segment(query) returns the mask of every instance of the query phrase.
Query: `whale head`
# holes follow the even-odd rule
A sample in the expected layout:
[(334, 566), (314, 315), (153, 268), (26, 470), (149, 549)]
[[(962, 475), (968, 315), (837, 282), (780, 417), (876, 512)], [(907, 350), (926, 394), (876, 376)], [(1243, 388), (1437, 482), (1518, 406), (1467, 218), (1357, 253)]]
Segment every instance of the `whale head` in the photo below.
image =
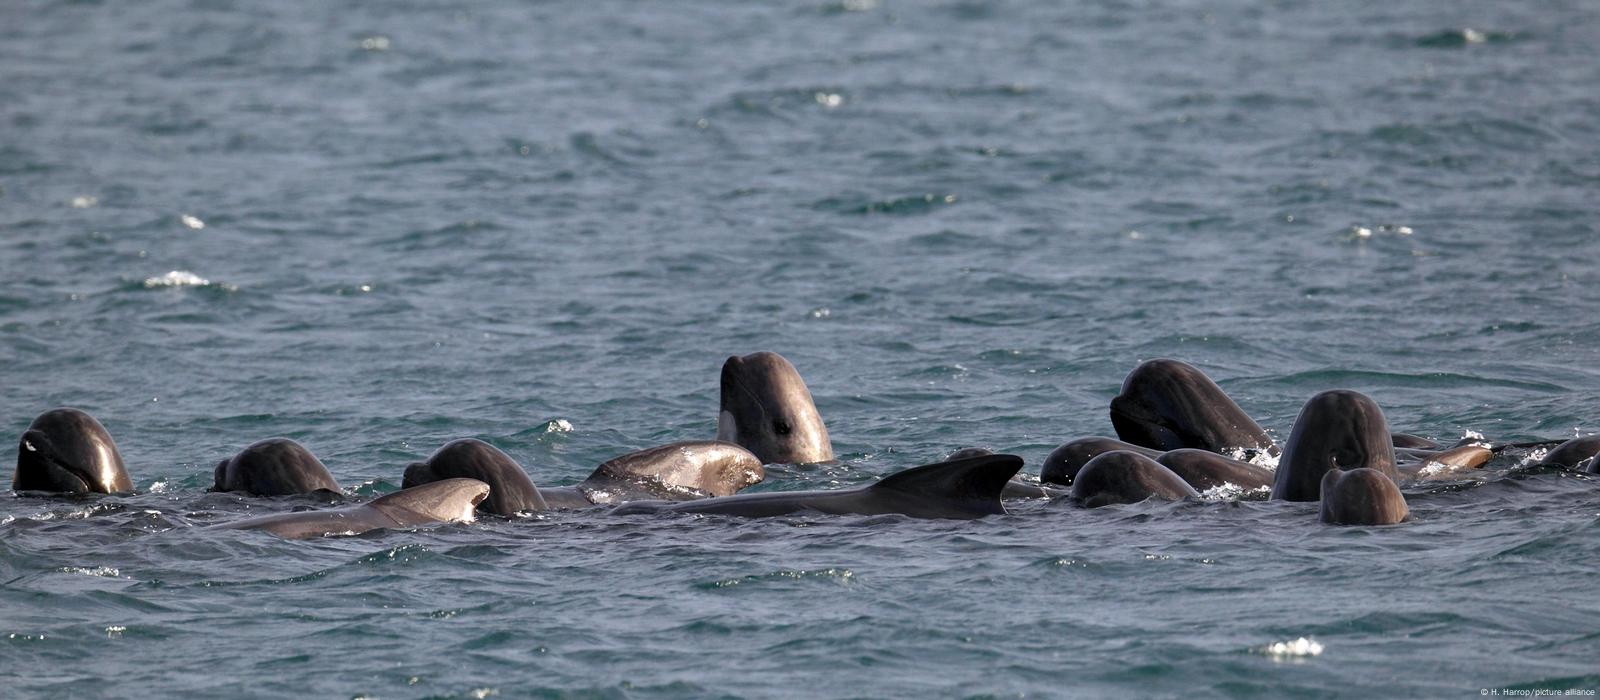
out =
[(1334, 390), (1320, 393), (1310, 399), (1301, 410), (1284, 449), (1275, 477), (1271, 498), (1295, 501), (1318, 501), (1324, 475), (1334, 469), (1351, 470), (1365, 468), (1375, 469), (1392, 480), (1397, 479), (1394, 450), (1386, 419), (1381, 409), (1372, 399), (1358, 392), (1347, 390)]
[(1131, 444), (1163, 451), (1184, 448), (1197, 448), (1225, 454), (1240, 454), (1248, 459), (1259, 453), (1277, 456), (1278, 450), (1264, 430), (1212, 380), (1196, 367), (1174, 359), (1157, 359), (1142, 363), (1127, 376), (1120, 392), (1110, 403), (1110, 418), (1120, 439)]
[(119, 452), (108, 431), (95, 419), (85, 412), (69, 408), (58, 408), (39, 415), (19, 440), (17, 461), (12, 488), (17, 491), (44, 491), (62, 493), (126, 493), (134, 490)]
[(770, 352), (758, 352), (750, 355), (730, 357), (723, 366), (721, 377), (721, 397), (717, 439), (738, 444), (751, 451), (764, 463), (812, 463), (832, 460), (834, 456), (827, 430), (815, 406), (808, 388), (793, 365), (780, 355)]
[(1408, 517), (1408, 508), (1404, 498), (1394, 481), (1379, 470), (1368, 468), (1360, 468), (1346, 471), (1335, 468), (1330, 470), (1323, 476), (1321, 484), (1321, 498), (1319, 518), (1323, 523), (1339, 525), (1386, 525), (1400, 523)]

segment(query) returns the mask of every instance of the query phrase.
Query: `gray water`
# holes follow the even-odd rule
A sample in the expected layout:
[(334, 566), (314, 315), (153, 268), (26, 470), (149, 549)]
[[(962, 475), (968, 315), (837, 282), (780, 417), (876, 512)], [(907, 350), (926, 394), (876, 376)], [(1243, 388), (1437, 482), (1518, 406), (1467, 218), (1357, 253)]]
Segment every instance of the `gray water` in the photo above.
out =
[[(1408, 491), (1413, 521), (1385, 529), (1319, 526), (1314, 505), (1228, 499), (1083, 510), (1066, 501), (1010, 503), (1011, 514), (968, 523), (820, 516), (760, 521), (579, 512), (302, 542), (199, 527), (320, 502), (207, 494), (212, 464), (258, 438), (289, 435), (316, 451), (356, 500), (398, 489), (402, 467), (455, 437), (482, 437), (512, 454), (542, 486), (575, 483), (606, 458), (655, 444), (714, 435), (719, 364), (730, 354), (777, 350), (805, 375), (836, 444), (838, 464), (772, 468), (761, 490), (846, 487), (974, 445), (1022, 454), (1031, 473), (1057, 443), (1111, 431), (1106, 403), (1139, 360), (1174, 356), (1202, 367), (1281, 440), (1312, 393), (1350, 387), (1375, 397), (1395, 428), (1452, 441), (1473, 430), (1501, 442), (1600, 432), (1599, 304), (1600, 6), (1584, 2), (1096, 2), (592, 3), (34, 2), (0, 2), (0, 436), (19, 435), (37, 412), (67, 404), (96, 414), (117, 438), (140, 494), (86, 499), (0, 498), (0, 695), (23, 697), (560, 697), (1477, 696), (1481, 691), (1600, 688), (1600, 606), (1594, 598), (1600, 494), (1594, 477), (1526, 469), (1512, 453), (1475, 478)], [(1268, 645), (1308, 638), (1320, 655), (1265, 654)]]

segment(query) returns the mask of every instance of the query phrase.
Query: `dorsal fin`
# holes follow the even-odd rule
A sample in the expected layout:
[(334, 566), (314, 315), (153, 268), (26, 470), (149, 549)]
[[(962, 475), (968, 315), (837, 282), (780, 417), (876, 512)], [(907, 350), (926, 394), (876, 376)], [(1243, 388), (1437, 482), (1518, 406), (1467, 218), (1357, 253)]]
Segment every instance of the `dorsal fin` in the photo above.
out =
[(891, 491), (914, 496), (919, 500), (941, 508), (956, 506), (964, 510), (989, 514), (1001, 514), (1005, 512), (1000, 499), (1007, 483), (1024, 465), (1021, 457), (1005, 454), (992, 454), (969, 457), (919, 466), (889, 475), (868, 488), (874, 492)]
[(366, 507), (371, 507), (403, 524), (413, 524), (417, 522), (457, 520), (470, 522), (476, 505), (484, 500), (491, 491), (486, 483), (474, 479), (460, 478), (450, 478), (405, 489), (382, 496), (367, 503)]

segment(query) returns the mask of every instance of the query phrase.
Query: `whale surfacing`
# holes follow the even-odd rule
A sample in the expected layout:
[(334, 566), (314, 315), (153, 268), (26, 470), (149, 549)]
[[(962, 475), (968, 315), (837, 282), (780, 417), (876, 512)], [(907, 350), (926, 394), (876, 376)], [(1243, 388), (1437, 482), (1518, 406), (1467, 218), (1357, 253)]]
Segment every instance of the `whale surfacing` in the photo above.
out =
[(1198, 368), (1175, 359), (1158, 359), (1143, 362), (1127, 376), (1119, 393), (1110, 403), (1110, 417), (1118, 437), (1129, 443), (1163, 451), (1185, 448), (1197, 448), (1252, 460), (1257, 454), (1278, 455), (1278, 449), (1265, 431), (1214, 382)]
[(1408, 506), (1396, 483), (1378, 469), (1360, 468), (1346, 471), (1335, 468), (1325, 474), (1321, 483), (1321, 499), (1319, 519), (1324, 523), (1338, 525), (1389, 525), (1401, 522), (1408, 517)]
[(12, 487), (17, 492), (31, 491), (80, 494), (97, 493), (105, 494), (130, 493), (134, 490), (121, 456), (109, 432), (88, 413), (73, 408), (57, 408), (44, 413), (35, 418), (20, 439)]
[(1287, 442), (1275, 476), (1270, 499), (1308, 502), (1319, 501), (1325, 474), (1334, 469), (1373, 468), (1393, 481), (1398, 481), (1391, 435), (1383, 412), (1371, 398), (1351, 390), (1331, 390), (1314, 395), (1301, 410)]
[(252, 444), (234, 456), (219, 462), (214, 471), (214, 491), (233, 491), (262, 496), (277, 496), (308, 493), (321, 490), (339, 493), (340, 487), (326, 467), (306, 448), (296, 441), (286, 438), (269, 438)]
[(749, 517), (772, 517), (807, 512), (840, 515), (848, 514), (861, 515), (899, 514), (917, 518), (942, 519), (974, 519), (1006, 512), (1001, 502), (1001, 495), (1009, 481), (1023, 466), (1023, 459), (1014, 455), (997, 454), (970, 457), (914, 467), (889, 475), (870, 485), (843, 490), (745, 494), (678, 503), (659, 501), (634, 502), (614, 509), (613, 514), (630, 514), (663, 512), (716, 514)]
[(481, 511), (502, 516), (512, 516), (522, 512), (534, 512), (548, 510), (549, 506), (521, 465), (503, 451), (483, 441), (471, 438), (464, 438), (451, 441), (438, 449), (426, 462), (411, 463), (404, 469), (402, 487), (409, 488), (450, 479), (473, 479), (490, 485), (492, 489), (480, 506)]
[(782, 356), (772, 352), (759, 352), (748, 355), (729, 357), (722, 368), (717, 440), (737, 443), (752, 452), (764, 464), (778, 463), (799, 464), (829, 461), (835, 458), (828, 433), (807, 386), (793, 365)]
[(215, 526), (220, 529), (239, 529), (262, 530), (287, 539), (304, 539), (334, 535), (353, 535), (381, 528), (402, 528), (448, 522), (465, 523), (474, 522), (477, 505), (490, 494), (490, 487), (483, 482), (471, 479), (453, 478), (405, 489), (378, 498), (368, 503), (337, 509), (295, 512), (259, 517)]

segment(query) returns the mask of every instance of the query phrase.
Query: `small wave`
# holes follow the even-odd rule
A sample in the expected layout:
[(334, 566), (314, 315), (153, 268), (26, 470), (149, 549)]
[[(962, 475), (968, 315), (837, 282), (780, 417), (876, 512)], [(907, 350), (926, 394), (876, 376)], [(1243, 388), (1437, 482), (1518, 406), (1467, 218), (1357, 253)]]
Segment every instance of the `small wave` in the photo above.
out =
[(1518, 38), (1513, 33), (1469, 28), (1441, 30), (1418, 38), (1414, 42), (1416, 46), (1427, 48), (1458, 48), (1489, 43), (1501, 43), (1513, 41)]
[(812, 205), (813, 209), (851, 215), (873, 215), (877, 214), (900, 215), (911, 215), (925, 213), (939, 207), (955, 204), (959, 199), (958, 195), (951, 193), (925, 193), (923, 194), (872, 200), (844, 197), (834, 197), (821, 200)]
[(703, 585), (702, 587), (716, 589), (734, 587), (754, 583), (786, 579), (803, 580), (818, 580), (831, 581), (840, 585), (847, 585), (854, 581), (854, 572), (846, 568), (828, 568), (820, 570), (787, 570), (720, 580)]

